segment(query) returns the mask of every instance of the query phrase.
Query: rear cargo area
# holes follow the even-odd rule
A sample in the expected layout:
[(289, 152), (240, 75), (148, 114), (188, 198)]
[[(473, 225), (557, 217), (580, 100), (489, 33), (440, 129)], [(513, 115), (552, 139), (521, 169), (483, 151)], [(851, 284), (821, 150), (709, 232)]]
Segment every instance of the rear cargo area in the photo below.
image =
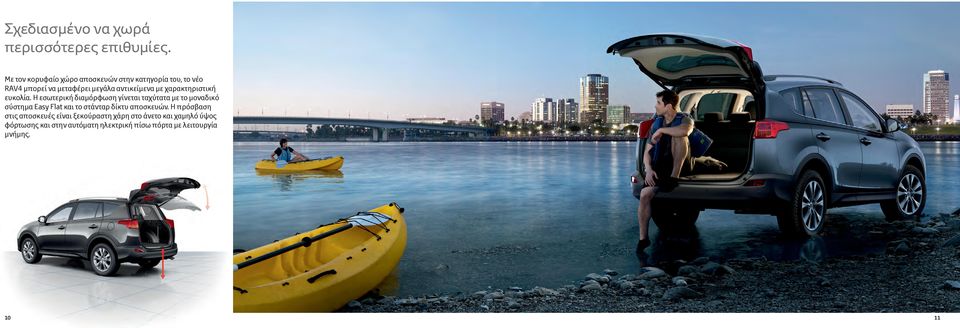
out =
[(757, 113), (753, 95), (746, 90), (730, 89), (699, 89), (681, 91), (679, 108), (695, 118), (695, 127), (703, 132), (713, 140), (713, 144), (703, 156), (694, 159), (695, 164), (691, 173), (682, 177), (681, 180), (702, 181), (710, 181), (733, 180), (742, 174), (748, 167), (750, 158)]
[(172, 235), (170, 229), (164, 221), (162, 215), (159, 210), (155, 205), (142, 205), (135, 205), (135, 210), (141, 217), (139, 224), (140, 238), (142, 245), (146, 248), (158, 248), (166, 246), (172, 243)]

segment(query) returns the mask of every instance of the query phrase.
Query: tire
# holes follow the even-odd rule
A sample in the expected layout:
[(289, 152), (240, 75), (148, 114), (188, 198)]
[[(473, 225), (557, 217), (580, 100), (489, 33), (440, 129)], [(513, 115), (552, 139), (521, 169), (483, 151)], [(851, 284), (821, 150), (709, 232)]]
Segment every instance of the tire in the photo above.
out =
[(30, 264), (34, 264), (40, 261), (43, 255), (39, 253), (39, 249), (37, 245), (35, 240), (31, 237), (25, 237), (21, 242), (21, 255), (25, 262)]
[(153, 268), (158, 265), (161, 261), (160, 259), (151, 259), (149, 260), (143, 260), (138, 262), (139, 266), (145, 269)]
[(114, 249), (105, 243), (96, 244), (91, 250), (89, 256), (92, 269), (96, 274), (103, 276), (110, 276), (116, 273), (120, 266), (119, 260)]
[(883, 213), (888, 220), (903, 220), (919, 218), (925, 206), (927, 193), (924, 174), (917, 168), (911, 165), (907, 165), (904, 169), (897, 182), (895, 199), (887, 201), (881, 202), (881, 208)]
[(797, 184), (791, 200), (786, 205), (786, 209), (777, 215), (778, 223), (781, 232), (787, 235), (797, 237), (804, 237), (817, 236), (822, 232), (826, 217), (826, 211), (828, 206), (829, 192), (819, 173), (813, 170), (808, 170), (802, 174)]
[(666, 231), (670, 232), (677, 231), (688, 231), (694, 227), (701, 211), (698, 209), (683, 208), (674, 203), (660, 203), (652, 206), (651, 211), (652, 219), (657, 226), (662, 231)]

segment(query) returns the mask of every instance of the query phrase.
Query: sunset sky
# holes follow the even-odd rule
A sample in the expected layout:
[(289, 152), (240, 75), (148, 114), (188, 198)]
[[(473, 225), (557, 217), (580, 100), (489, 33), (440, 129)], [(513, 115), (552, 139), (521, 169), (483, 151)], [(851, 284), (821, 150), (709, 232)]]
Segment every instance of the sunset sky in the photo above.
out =
[[(528, 110), (536, 97), (578, 98), (578, 77), (594, 72), (608, 76), (610, 81), (610, 104), (627, 104), (636, 112), (652, 112), (657, 88), (629, 59), (604, 53), (609, 44), (636, 35), (667, 32), (715, 36), (748, 44), (766, 74), (806, 74), (838, 79), (882, 114), (887, 103), (905, 103), (920, 108), (922, 74), (935, 68), (960, 75), (960, 3), (891, 4), (851, 3), (736, 3), (732, 4), (672, 3), (236, 3), (234, 17), (235, 114), (298, 115), (403, 119), (409, 117), (445, 117), (449, 119), (467, 119), (479, 113), (479, 104), (485, 100), (505, 103), (507, 118)], [(960, 82), (951, 84), (951, 95), (960, 92)]]

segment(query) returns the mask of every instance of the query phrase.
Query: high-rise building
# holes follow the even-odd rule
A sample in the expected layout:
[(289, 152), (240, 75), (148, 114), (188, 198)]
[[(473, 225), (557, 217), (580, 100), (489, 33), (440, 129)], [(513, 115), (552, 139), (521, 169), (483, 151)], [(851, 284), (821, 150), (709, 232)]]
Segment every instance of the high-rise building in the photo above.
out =
[(936, 122), (941, 124), (947, 120), (949, 111), (949, 74), (942, 70), (933, 70), (924, 74), (923, 87), (923, 112), (932, 114), (937, 117)]
[(481, 102), (481, 123), (486, 126), (492, 125), (493, 123), (502, 122), (504, 121), (504, 104), (497, 102)]
[(598, 74), (589, 74), (580, 78), (580, 103), (579, 122), (583, 125), (589, 125), (598, 119), (605, 125), (607, 106), (609, 102), (609, 94), (608, 77)]
[(954, 107), (953, 114), (952, 118), (955, 123), (959, 121), (960, 121), (960, 95), (955, 95), (954, 98)]
[(561, 123), (577, 123), (578, 119), (578, 115), (579, 107), (578, 103), (573, 98), (569, 98), (565, 99), (562, 98), (557, 100), (557, 112), (558, 114), (557, 121)]
[(915, 114), (914, 104), (888, 104), (886, 107), (886, 114), (892, 118), (896, 118), (901, 120), (907, 117), (909, 117)]
[(557, 121), (557, 115), (558, 117), (557, 109), (558, 107), (556, 102), (554, 102), (552, 98), (537, 98), (531, 107), (532, 117), (532, 121), (549, 122), (553, 122)]
[(630, 123), (630, 107), (626, 105), (609, 105), (607, 108), (607, 117), (606, 122), (609, 124), (619, 124)]

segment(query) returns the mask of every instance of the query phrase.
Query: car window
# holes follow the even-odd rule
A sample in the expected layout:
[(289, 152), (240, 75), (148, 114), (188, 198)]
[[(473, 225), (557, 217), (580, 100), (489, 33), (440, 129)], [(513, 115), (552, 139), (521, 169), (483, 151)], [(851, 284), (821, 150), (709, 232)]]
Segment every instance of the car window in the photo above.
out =
[(702, 121), (707, 113), (721, 113), (721, 120), (726, 120), (733, 106), (734, 101), (736, 98), (737, 94), (733, 93), (710, 93), (702, 96), (697, 104), (696, 114), (696, 118), (698, 121)]
[(125, 219), (129, 217), (129, 215), (126, 211), (126, 207), (120, 204), (112, 203), (104, 203), (102, 212), (104, 218), (109, 219)]
[(747, 95), (744, 99), (743, 103), (742, 103), (740, 111), (743, 112), (747, 112), (747, 105), (755, 100), (753, 96), (751, 95)]
[(46, 222), (49, 223), (64, 222), (68, 220), (74, 209), (73, 205), (63, 207), (57, 210), (53, 213), (48, 216)]
[(693, 97), (699, 94), (699, 93), (694, 92), (696, 93), (690, 93), (684, 96), (680, 101), (677, 110), (681, 111), (685, 110), (687, 105)]
[(872, 109), (853, 96), (845, 92), (841, 92), (840, 95), (843, 100), (852, 122), (852, 126), (872, 131), (882, 132), (881, 124), (878, 117), (874, 114)]
[(812, 106), (812, 111), (817, 119), (841, 124), (845, 124), (846, 122), (839, 103), (834, 93), (831, 89), (821, 88), (806, 89), (804, 103), (805, 107), (809, 105)]
[(78, 204), (76, 208), (76, 212), (73, 216), (72, 220), (77, 220), (90, 219), (98, 217), (99, 212), (101, 203), (97, 202), (84, 202)]
[(157, 207), (153, 205), (137, 205), (136, 210), (138, 214), (142, 215), (144, 220), (160, 220), (163, 218), (159, 212)]
[(780, 92), (781, 96), (784, 98), (785, 102), (789, 105), (791, 110), (801, 115), (808, 116), (810, 115), (803, 110), (804, 106), (801, 102), (800, 92), (799, 89), (791, 89)]

